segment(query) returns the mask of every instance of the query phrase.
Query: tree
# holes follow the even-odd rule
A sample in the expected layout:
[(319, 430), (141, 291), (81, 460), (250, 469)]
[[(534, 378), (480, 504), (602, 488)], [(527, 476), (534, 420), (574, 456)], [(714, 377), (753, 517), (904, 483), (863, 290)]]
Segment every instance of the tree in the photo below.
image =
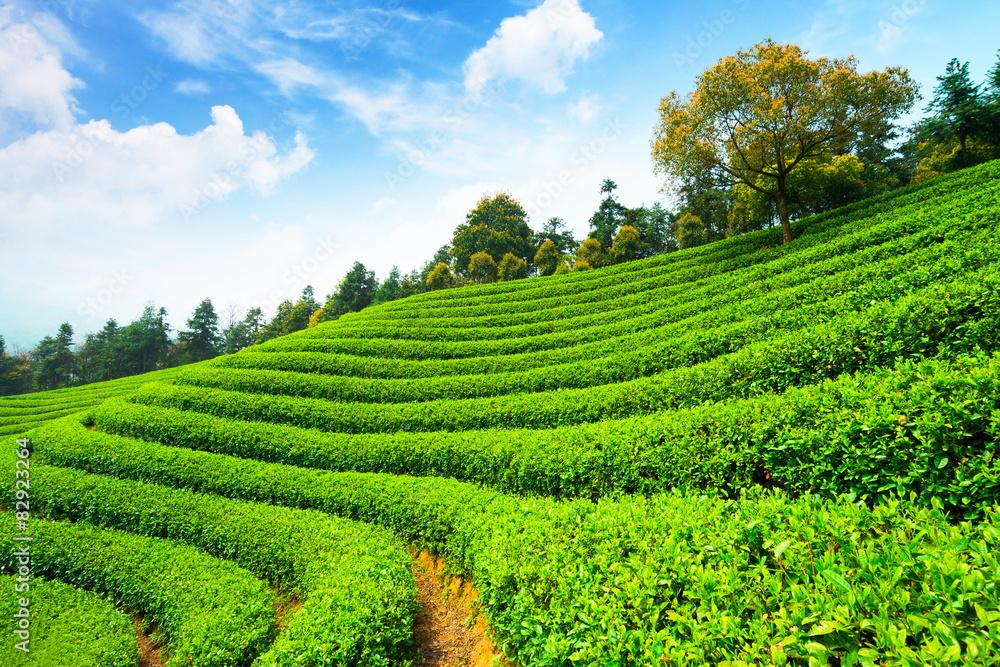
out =
[[(576, 253), (577, 265), (581, 261), (587, 264), (587, 268), (602, 268), (606, 263), (606, 256), (600, 242), (594, 238), (588, 238), (581, 244)], [(574, 270), (579, 270), (576, 265), (574, 265)]]
[(935, 88), (932, 100), (925, 110), (932, 114), (923, 125), (923, 132), (926, 137), (941, 143), (945, 143), (953, 139), (959, 143), (958, 163), (959, 168), (969, 165), (968, 144), (969, 139), (984, 132), (987, 127), (984, 106), (980, 98), (979, 87), (973, 83), (968, 71), (969, 63), (961, 63), (954, 58), (947, 64), (945, 74), (937, 77), (938, 84)]
[(999, 51), (997, 61), (987, 75), (985, 98), (987, 135), (994, 150), (994, 156), (1000, 156), (1000, 53)]
[(23, 356), (8, 354), (3, 336), (0, 336), (0, 395), (12, 395), (26, 392), (29, 388), (30, 368), (28, 359)]
[(882, 135), (887, 123), (909, 109), (917, 97), (917, 87), (904, 68), (894, 68), (858, 75), (856, 58), (809, 60), (798, 46), (778, 44), (768, 39), (749, 49), (723, 59), (698, 77), (695, 88), (683, 103), (675, 91), (662, 99), (659, 109), (660, 119), (653, 136), (652, 155), (658, 171), (674, 184), (700, 173), (720, 173), (732, 184), (741, 183), (776, 200), (785, 243), (791, 242), (789, 177), (805, 160), (829, 153), (843, 153), (864, 143), (866, 135)]
[(274, 316), (265, 324), (260, 329), (256, 337), (256, 343), (262, 343), (284, 335), (284, 323), (287, 322), (294, 305), (290, 299), (284, 299), (276, 308)]
[(689, 174), (683, 178), (677, 189), (680, 210), (691, 213), (701, 219), (704, 242), (710, 242), (723, 239), (732, 225), (731, 215), (734, 202), (734, 185), (726, 174), (718, 169)]
[(144, 308), (142, 316), (122, 329), (123, 345), (128, 363), (125, 375), (140, 374), (167, 367), (175, 362), (172, 357), (173, 346), (169, 334), (170, 328), (166, 321), (167, 313), (163, 307), (156, 311), (154, 304), (148, 303)]
[(495, 261), (509, 252), (527, 262), (531, 261), (535, 250), (532, 242), (533, 233), (527, 222), (527, 214), (521, 204), (508, 193), (501, 192), (491, 195), (484, 195), (467, 215), (465, 223), (459, 225), (454, 231), (451, 247), (451, 255), (455, 260), (455, 269), (461, 276), (467, 276), (471, 257), (477, 253), (486, 251)]
[(506, 253), (502, 259), (498, 266), (498, 273), (500, 281), (508, 281), (522, 279), (527, 277), (529, 272), (529, 267), (527, 262), (511, 253)]
[(454, 285), (454, 277), (448, 265), (444, 262), (441, 262), (429, 272), (426, 282), (427, 290), (431, 291), (450, 288)]
[(372, 300), (372, 305), (390, 302), (398, 299), (402, 297), (403, 286), (400, 271), (398, 267), (394, 265), (385, 280), (379, 285), (374, 294)]
[(263, 324), (263, 316), (262, 311), (258, 306), (248, 310), (242, 320), (235, 321), (235, 310), (230, 307), (229, 325), (223, 329), (221, 346), (224, 354), (232, 354), (255, 344), (259, 332)]
[(614, 237), (625, 218), (626, 208), (618, 202), (614, 192), (617, 188), (617, 184), (610, 179), (605, 179), (602, 183), (600, 191), (605, 197), (600, 204), (598, 209), (592, 216), (589, 222), (591, 230), (588, 237), (598, 239), (603, 248), (611, 246)]
[(438, 249), (435, 254), (430, 260), (426, 262), (420, 270), (412, 272), (408, 277), (411, 281), (410, 289), (414, 290), (410, 293), (419, 293), (427, 290), (427, 280), (429, 275), (439, 264), (444, 263), (450, 265), (451, 259), (451, 246), (447, 244)]
[(290, 299), (286, 299), (279, 304), (272, 319), (264, 326), (260, 330), (256, 336), (256, 342), (261, 343), (275, 338), (306, 329), (313, 314), (312, 306), (303, 297), (293, 303)]
[(108, 319), (101, 331), (86, 334), (84, 346), (76, 354), (77, 372), (82, 384), (117, 379), (128, 375), (128, 362), (123, 330), (114, 319)]
[(648, 257), (678, 250), (676, 238), (678, 216), (664, 208), (660, 202), (656, 202), (649, 208), (642, 206), (637, 209), (629, 209), (627, 216), (628, 223), (638, 231), (640, 238), (640, 257)]
[(639, 232), (634, 227), (627, 225), (623, 225), (619, 230), (614, 239), (613, 244), (609, 252), (611, 258), (614, 263), (618, 263), (635, 260), (639, 257), (641, 246)]
[(551, 217), (543, 226), (541, 230), (535, 235), (534, 244), (539, 248), (543, 245), (545, 241), (551, 241), (559, 254), (568, 254), (574, 251), (578, 247), (580, 242), (575, 239), (572, 233), (567, 229), (563, 220), (558, 217)]
[(323, 307), (324, 312), (331, 316), (338, 316), (351, 312), (357, 312), (372, 304), (378, 284), (374, 272), (369, 270), (360, 262), (356, 261), (348, 272), (339, 283), (335, 291), (328, 295), (326, 303)]
[[(879, 184), (888, 189), (888, 184), (876, 182), (867, 183), (865, 164), (857, 156), (847, 154), (830, 157), (825, 155), (817, 159), (804, 160), (798, 169), (789, 176), (788, 189), (791, 194), (790, 212), (797, 217), (818, 213), (845, 205), (878, 193)], [(735, 202), (730, 213), (730, 233), (735, 234), (758, 230), (771, 226), (770, 222), (776, 215), (774, 200), (758, 191), (738, 183), (735, 187)]]
[(301, 294), (300, 299), (311, 312), (315, 311), (320, 307), (315, 298), (315, 291), (313, 285), (306, 285)]
[(484, 252), (480, 252), (473, 255), (470, 259), (468, 272), (471, 282), (478, 284), (483, 284), (495, 282), (498, 277), (498, 265), (490, 255)]
[(706, 243), (704, 228), (701, 219), (697, 216), (689, 212), (682, 215), (678, 223), (678, 243), (679, 249), (684, 249), (694, 247)]
[(562, 260), (562, 256), (555, 243), (551, 240), (546, 239), (541, 245), (534, 258), (534, 263), (537, 268), (541, 276), (547, 276), (555, 274), (560, 264), (566, 264)]
[(187, 362), (196, 362), (213, 358), (218, 355), (219, 351), (220, 338), (218, 330), (218, 318), (210, 298), (205, 298), (196, 308), (187, 323), (188, 330), (179, 332), (179, 341), (184, 344), (183, 357)]
[(47, 336), (42, 339), (33, 351), (31, 355), (35, 365), (35, 374), (34, 378), (35, 386), (40, 390), (50, 390), (71, 385), (74, 377), (74, 356), (71, 349), (73, 334), (73, 328), (67, 321), (60, 325), (58, 332), (55, 337)]

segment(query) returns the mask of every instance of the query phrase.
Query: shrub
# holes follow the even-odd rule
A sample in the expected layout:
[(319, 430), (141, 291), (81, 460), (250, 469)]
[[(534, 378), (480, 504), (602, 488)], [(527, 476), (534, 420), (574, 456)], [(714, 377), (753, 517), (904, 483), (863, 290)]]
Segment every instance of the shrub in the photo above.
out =
[(498, 276), (498, 268), (496, 263), (492, 257), (485, 252), (479, 252), (471, 256), (468, 271), (470, 279), (474, 284), (488, 284), (496, 281)]
[(517, 257), (512, 253), (506, 253), (498, 266), (498, 274), (501, 281), (509, 281), (522, 279), (527, 277), (529, 269), (526, 261)]
[(564, 264), (561, 260), (560, 254), (554, 243), (550, 240), (546, 240), (541, 245), (535, 255), (534, 260), (534, 264), (538, 267), (539, 275), (544, 276), (548, 276), (557, 273), (559, 266)]
[(641, 248), (639, 232), (634, 227), (627, 225), (623, 225), (619, 230), (614, 239), (613, 244), (609, 252), (611, 259), (614, 263), (620, 263), (634, 260), (638, 258)]
[(576, 254), (577, 262), (583, 261), (592, 268), (601, 268), (607, 264), (607, 258), (599, 240), (592, 238), (587, 238), (578, 249)]
[(441, 262), (432, 269), (428, 275), (426, 283), (428, 291), (432, 291), (446, 289), (450, 288), (454, 286), (454, 277), (448, 265), (443, 262)]

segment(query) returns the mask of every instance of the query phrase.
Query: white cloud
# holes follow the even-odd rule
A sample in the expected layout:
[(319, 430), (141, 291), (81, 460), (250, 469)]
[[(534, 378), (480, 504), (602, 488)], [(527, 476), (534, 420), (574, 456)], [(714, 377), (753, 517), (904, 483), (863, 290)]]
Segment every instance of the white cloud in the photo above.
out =
[(211, 92), (210, 86), (205, 82), (201, 80), (187, 79), (178, 83), (174, 88), (175, 92), (182, 94), (207, 94)]
[(303, 136), (296, 136), (296, 146), (282, 156), (271, 138), (260, 130), (248, 136), (237, 113), (227, 105), (212, 108), (212, 124), (191, 135), (181, 135), (168, 123), (141, 126), (122, 133), (111, 128), (109, 121), (94, 121), (68, 129), (40, 132), (0, 149), (0, 180), (6, 184), (0, 195), (0, 206), (14, 233), (42, 233), (101, 226), (132, 228), (152, 225), (170, 215), (191, 215), (246, 185), (264, 194), (272, 193), (278, 182), (302, 170), (314, 157)]
[(586, 124), (591, 123), (600, 114), (600, 106), (597, 102), (597, 96), (584, 94), (579, 97), (578, 102), (567, 104), (567, 113), (571, 118), (575, 118)]
[(582, 10), (576, 0), (548, 0), (524, 15), (504, 19), (493, 37), (482, 47), (469, 56), (464, 65), (466, 89), (473, 92), (481, 90), (491, 79), (508, 77), (519, 79), (549, 94), (565, 91), (565, 79), (576, 60), (589, 58), (589, 49), (603, 38), (603, 34), (595, 26), (594, 18)]
[(75, 115), (78, 111), (72, 89), (83, 87), (82, 81), (73, 77), (61, 64), (61, 54), (59, 48), (49, 43), (31, 23), (14, 21), (14, 7), (0, 7), (0, 118), (8, 122), (12, 116), (23, 115), (29, 118), (38, 126), (45, 127), (68, 128), (73, 124)]

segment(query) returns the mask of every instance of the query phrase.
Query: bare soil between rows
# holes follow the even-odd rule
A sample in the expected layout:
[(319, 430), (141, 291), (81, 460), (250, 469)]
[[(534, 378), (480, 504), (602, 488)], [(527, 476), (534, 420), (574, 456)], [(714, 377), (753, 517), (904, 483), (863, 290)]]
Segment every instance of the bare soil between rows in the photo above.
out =
[(420, 609), (414, 618), (413, 635), (415, 646), (414, 665), (421, 667), (491, 667), (499, 654), (488, 635), (486, 621), (476, 610), (477, 592), (470, 582), (443, 574), (444, 562), (424, 551), (415, 555), (413, 569), (416, 580)]

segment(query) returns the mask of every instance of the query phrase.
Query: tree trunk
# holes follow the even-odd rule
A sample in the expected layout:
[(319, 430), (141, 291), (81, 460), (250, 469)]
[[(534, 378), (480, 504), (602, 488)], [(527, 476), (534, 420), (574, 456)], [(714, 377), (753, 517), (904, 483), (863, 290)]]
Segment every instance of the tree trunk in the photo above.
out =
[(779, 191), (778, 202), (779, 212), (783, 235), (783, 245), (792, 242), (792, 235), (790, 225), (788, 206), (783, 191)]

